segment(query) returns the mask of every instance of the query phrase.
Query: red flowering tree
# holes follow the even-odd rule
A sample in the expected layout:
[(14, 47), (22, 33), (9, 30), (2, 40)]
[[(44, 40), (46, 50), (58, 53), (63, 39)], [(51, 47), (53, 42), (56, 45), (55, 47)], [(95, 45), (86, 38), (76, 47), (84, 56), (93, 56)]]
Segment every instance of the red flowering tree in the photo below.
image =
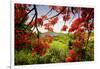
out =
[[(90, 58), (90, 53), (88, 52), (92, 49), (88, 47), (90, 46), (88, 45), (89, 41), (89, 39), (92, 31), (93, 33), (94, 29), (94, 12), (93, 8), (85, 9), (87, 8), (82, 8), (80, 9), (81, 13), (80, 17), (76, 19), (73, 21), (69, 30), (69, 32), (73, 32), (74, 34), (74, 39), (72, 43), (72, 50), (76, 53), (75, 56), (76, 54), (75, 58), (70, 57), (73, 59), (74, 62), (74, 60), (79, 61), (85, 61), (90, 59), (89, 56)], [(66, 59), (69, 58), (68, 56)], [(69, 54), (71, 54), (70, 52)], [(76, 59), (77, 57), (77, 60)]]
[[(31, 47), (33, 47), (31, 49), (32, 50), (32, 54), (34, 56), (34, 54), (40, 54), (41, 56), (44, 55), (49, 47), (49, 44), (47, 43), (52, 42), (53, 39), (53, 37), (50, 36), (46, 36), (47, 38), (46, 39), (40, 37), (41, 31), (39, 30), (39, 27), (44, 27), (44, 29), (46, 29), (46, 30), (54, 32), (53, 26), (54, 27), (54, 25), (57, 24), (59, 19), (62, 18), (64, 22), (62, 28), (61, 28), (61, 31), (67, 31), (68, 30), (70, 32), (74, 33), (74, 35), (75, 36), (72, 45), (73, 47), (72, 47), (72, 50), (69, 50), (69, 53), (70, 55), (66, 58), (66, 61), (78, 61), (78, 57), (76, 55), (78, 55), (78, 52), (80, 52), (79, 54), (82, 54), (81, 56), (83, 55), (83, 51), (81, 49), (83, 49), (84, 48), (84, 46), (86, 47), (87, 50), (87, 47), (88, 47), (88, 41), (89, 41), (89, 37), (91, 32), (93, 31), (94, 28), (94, 20), (93, 20), (94, 19), (94, 11), (93, 11), (93, 8), (88, 8), (86, 9), (86, 8), (80, 8), (80, 7), (66, 7), (66, 6), (48, 6), (48, 8), (51, 10), (47, 11), (48, 12), (40, 16), (38, 15), (41, 14), (38, 12), (37, 7), (38, 7), (38, 5), (30, 5), (30, 4), (15, 4), (15, 46), (16, 48), (20, 48), (22, 46), (22, 49), (24, 46), (27, 47), (28, 43), (30, 44)], [(67, 21), (71, 21), (72, 23), (71, 23), (71, 26), (69, 27), (66, 24)], [(32, 15), (31, 20), (28, 23), (25, 22), (29, 19), (30, 14)], [(48, 14), (50, 14), (51, 12), (56, 12), (56, 14), (54, 14), (55, 15), (49, 16)], [(78, 14), (78, 18), (73, 18), (72, 16), (75, 16), (76, 14)], [(86, 44), (85, 45), (83, 45), (83, 42), (85, 42), (86, 41)], [(79, 51), (76, 51), (76, 49), (80, 49)], [(33, 32), (34, 30), (36, 30), (36, 32)], [(30, 35), (32, 35), (31, 37)], [(80, 50), (82, 51), (80, 52)], [(82, 60), (83, 58), (81, 58)], [(73, 19), (75, 19), (73, 20)], [(33, 39), (35, 39), (33, 40)], [(86, 39), (85, 39), (86, 38)], [(75, 49), (75, 50), (74, 50)], [(80, 55), (79, 56), (80, 56)]]

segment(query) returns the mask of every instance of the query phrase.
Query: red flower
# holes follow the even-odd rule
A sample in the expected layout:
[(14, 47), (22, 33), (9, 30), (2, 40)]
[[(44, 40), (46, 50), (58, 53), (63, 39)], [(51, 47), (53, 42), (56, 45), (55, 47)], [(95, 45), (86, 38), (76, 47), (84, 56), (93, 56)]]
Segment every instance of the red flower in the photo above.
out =
[(43, 23), (43, 19), (41, 18), (37, 18), (37, 23)]
[(73, 31), (77, 30), (80, 25), (81, 24), (85, 21), (84, 18), (78, 18), (76, 19), (72, 22), (71, 27), (69, 30), (69, 32), (73, 32)]
[(73, 42), (73, 46), (77, 48), (82, 48), (83, 47), (81, 41), (77, 40), (74, 40)]
[(68, 29), (67, 25), (63, 25), (62, 29), (60, 30), (65, 31), (66, 31), (67, 27)]
[(35, 50), (35, 53), (39, 54), (41, 56), (45, 55), (45, 54), (47, 51), (49, 47), (48, 41), (47, 43), (43, 38), (36, 39), (36, 42), (34, 44), (33, 51), (33, 55)]
[(49, 21), (51, 25), (55, 25), (57, 23), (58, 19), (58, 17), (54, 17), (56, 18), (51, 18)]
[(48, 30), (53, 32), (53, 28), (51, 27), (49, 27)]
[(46, 50), (41, 52), (40, 51), (40, 56), (44, 56), (46, 52)]
[(75, 51), (73, 50), (69, 50), (69, 54), (72, 55), (76, 54), (75, 53)]
[(52, 31), (53, 33), (53, 28), (51, 27), (49, 23), (45, 23), (47, 24), (44, 24), (44, 29), (49, 30), (47, 31)]
[(64, 14), (63, 19), (65, 22), (69, 20), (70, 19), (70, 15), (65, 15)]
[(70, 57), (74, 60), (72, 61), (77, 61), (77, 56), (74, 50), (69, 50)]
[(78, 51), (77, 54), (79, 56), (83, 55), (82, 54), (81, 51)]
[(27, 13), (27, 7), (25, 5), (19, 4), (15, 4), (15, 24), (20, 24), (23, 18)]
[(26, 43), (31, 44), (33, 42), (31, 40), (27, 40)]
[(47, 18), (46, 14), (45, 16), (40, 16), (43, 17), (41, 18), (45, 20)]
[(70, 57), (67, 57), (66, 60), (66, 62), (72, 62), (74, 60)]

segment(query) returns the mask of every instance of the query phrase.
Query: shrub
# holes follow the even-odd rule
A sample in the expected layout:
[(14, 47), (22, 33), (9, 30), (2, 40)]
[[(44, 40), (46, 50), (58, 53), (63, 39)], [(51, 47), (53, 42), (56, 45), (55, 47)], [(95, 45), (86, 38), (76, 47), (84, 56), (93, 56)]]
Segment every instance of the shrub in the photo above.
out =
[(27, 52), (29, 51), (23, 50), (19, 50), (21, 51), (15, 51), (15, 65), (21, 65), (32, 64), (33, 62), (33, 58), (31, 54), (32, 53)]
[(62, 43), (57, 41), (52, 41), (54, 42), (50, 44), (50, 48), (46, 54), (43, 58), (44, 59), (44, 63), (52, 63), (65, 62), (65, 60), (67, 52), (68, 46), (66, 46), (66, 45)]

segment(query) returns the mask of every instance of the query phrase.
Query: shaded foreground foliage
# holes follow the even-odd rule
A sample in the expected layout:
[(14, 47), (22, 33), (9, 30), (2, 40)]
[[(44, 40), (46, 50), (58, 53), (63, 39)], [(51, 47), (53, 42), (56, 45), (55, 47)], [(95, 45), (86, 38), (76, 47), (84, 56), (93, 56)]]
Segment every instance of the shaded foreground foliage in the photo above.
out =
[[(30, 49), (23, 49), (19, 51), (16, 50), (15, 53), (15, 63), (16, 65), (20, 65), (35, 64), (39, 64), (54, 63), (59, 63), (66, 62), (65, 59), (66, 61), (66, 56), (69, 56), (68, 49), (69, 51), (72, 46), (72, 42), (74, 37), (72, 36), (74, 35), (69, 34), (65, 34), (62, 36), (56, 36), (55, 35), (54, 40), (51, 44), (50, 42), (50, 47), (44, 56), (41, 56), (37, 54), (34, 56), (32, 56), (31, 51)], [(93, 35), (94, 37), (93, 32), (90, 37), (90, 40), (88, 46), (89, 44), (88, 50), (87, 54), (86, 52), (87, 55), (85, 60), (82, 61), (93, 61), (94, 59), (94, 40)]]

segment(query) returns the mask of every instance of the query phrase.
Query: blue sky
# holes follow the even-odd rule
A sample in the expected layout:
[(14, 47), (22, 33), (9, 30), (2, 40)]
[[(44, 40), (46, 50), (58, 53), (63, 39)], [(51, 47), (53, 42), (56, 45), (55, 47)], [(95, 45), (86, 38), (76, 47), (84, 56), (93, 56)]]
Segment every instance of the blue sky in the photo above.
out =
[[(59, 16), (59, 18), (58, 23), (55, 24), (53, 28), (54, 28), (54, 32), (58, 32), (67, 33), (68, 29), (67, 31), (61, 31), (61, 29), (64, 24), (64, 22), (61, 16)], [(45, 15), (50, 9), (47, 5), (37, 5), (38, 17), (42, 16), (40, 15)], [(72, 20), (73, 20), (78, 17), (78, 15), (77, 13), (74, 17), (73, 14), (71, 14), (71, 18), (68, 22), (67, 20), (65, 24), (66, 24), (69, 28), (72, 22)], [(49, 17), (53, 16), (54, 15), (58, 13), (56, 11), (52, 11), (48, 16)], [(32, 16), (33, 16), (34, 12), (34, 11), (30, 13), (32, 14), (29, 14), (29, 20), (26, 22), (29, 22), (30, 21)], [(39, 29), (41, 32), (47, 32), (47, 30), (45, 30), (43, 26), (42, 29), (40, 26)], [(31, 6), (30, 8), (32, 8)], [(35, 30), (34, 29), (34, 31), (35, 31)]]

